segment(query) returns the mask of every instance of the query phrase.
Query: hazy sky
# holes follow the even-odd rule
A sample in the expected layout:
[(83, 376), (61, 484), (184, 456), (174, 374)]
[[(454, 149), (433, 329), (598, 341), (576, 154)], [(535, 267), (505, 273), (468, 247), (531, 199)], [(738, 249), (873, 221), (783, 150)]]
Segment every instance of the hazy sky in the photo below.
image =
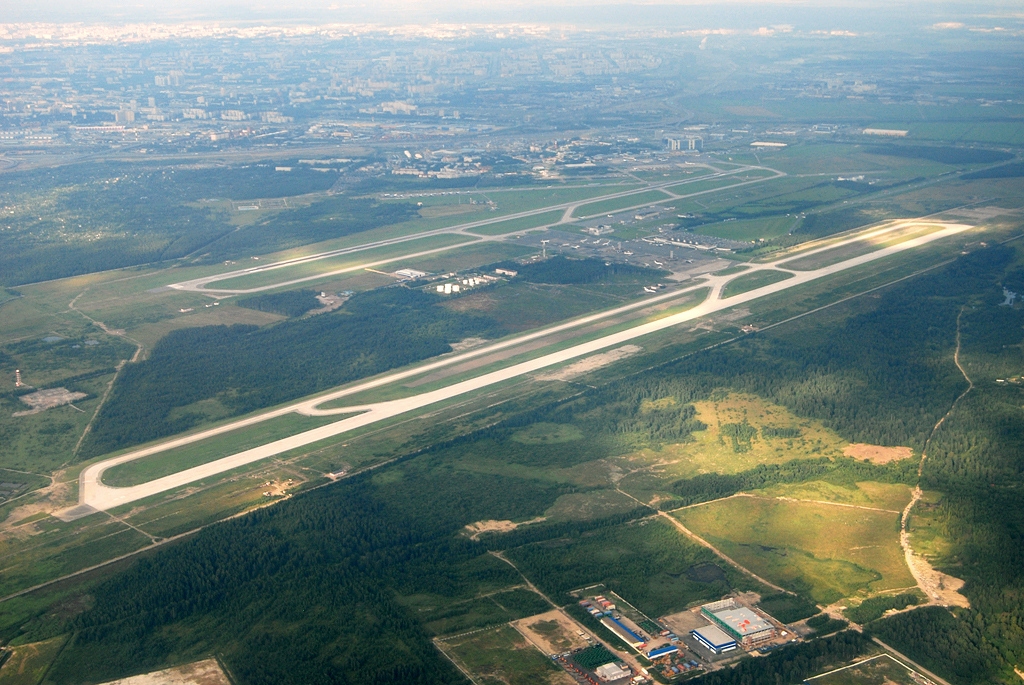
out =
[(0, 3), (0, 22), (46, 21), (50, 22), (89, 21), (118, 22), (211, 20), (241, 22), (287, 21), (400, 23), (421, 22), (549, 22), (586, 24), (647, 24), (688, 25), (729, 22), (741, 25), (803, 21), (822, 25), (844, 21), (913, 22), (963, 18), (977, 13), (1022, 16), (1024, 9), (1020, 0), (989, 0), (985, 2), (943, 2), (939, 0), (737, 0), (657, 0), (630, 2), (619, 0), (181, 0), (36, 0), (22, 3), (6, 0)]

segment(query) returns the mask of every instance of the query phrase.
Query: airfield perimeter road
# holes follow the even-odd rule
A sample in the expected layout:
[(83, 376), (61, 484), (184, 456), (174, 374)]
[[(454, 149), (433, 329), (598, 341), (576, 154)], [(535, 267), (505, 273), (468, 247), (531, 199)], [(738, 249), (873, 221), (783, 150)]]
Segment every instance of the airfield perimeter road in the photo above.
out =
[[(711, 291), (703, 303), (686, 311), (636, 325), (630, 328), (431, 391), (400, 399), (328, 409), (317, 409), (321, 404), (428, 371), (441, 363), (448, 364), (503, 346), (520, 344), (527, 335), (417, 368), (384, 376), (369, 382), (299, 402), (284, 408), (99, 462), (86, 468), (80, 475), (80, 505), (57, 515), (68, 520), (136, 501), (381, 421), (586, 355), (729, 308), (806, 283), (968, 230), (972, 226), (931, 221), (906, 221), (847, 238), (801, 254), (805, 256), (842, 246), (851, 242), (875, 238), (881, 242), (886, 233), (919, 224), (943, 227), (928, 234), (812, 271), (797, 272), (781, 269), (776, 265), (792, 257), (784, 257), (776, 262), (756, 265), (739, 275), (709, 277), (700, 287), (709, 287)], [(102, 484), (102, 474), (113, 466), (291, 412), (312, 416), (323, 416), (359, 413), (335, 422), (145, 483), (129, 487), (115, 488)], [(790, 278), (724, 299), (721, 291), (730, 280), (764, 270), (776, 270), (794, 274)], [(580, 326), (580, 319), (562, 326)], [(550, 328), (531, 336), (551, 334)]]
[(573, 217), (573, 213), (581, 206), (677, 186), (731, 176), (755, 170), (770, 172), (774, 175), (683, 195), (666, 191), (666, 198), (614, 210), (618, 212), (713, 193), (783, 177), (786, 173), (765, 167), (746, 166), (685, 180), (662, 181), (623, 191), (619, 191), (586, 199), (550, 205), (544, 207), (451, 226), (319, 253), (245, 269), (169, 284), (167, 288), (218, 295), (231, 295), (248, 294), (329, 277), (459, 248), (471, 243), (461, 243), (355, 265), (331, 271), (247, 289), (237, 289), (208, 287), (211, 283), (298, 265), (444, 234), (460, 235), (474, 239), (474, 243), (501, 240), (507, 235), (523, 231), (510, 231), (504, 235), (484, 236), (466, 232), (473, 229), (517, 219), (540, 215), (556, 210), (564, 210), (561, 219), (546, 225), (551, 226), (565, 224), (588, 217)]

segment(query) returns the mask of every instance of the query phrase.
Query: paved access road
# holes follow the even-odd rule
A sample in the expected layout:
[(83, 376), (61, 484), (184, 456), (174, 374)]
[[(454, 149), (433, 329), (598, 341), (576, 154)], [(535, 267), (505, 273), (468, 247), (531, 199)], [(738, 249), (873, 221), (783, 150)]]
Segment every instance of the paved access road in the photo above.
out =
[[(709, 296), (699, 305), (683, 312), (638, 324), (627, 329), (437, 389), (408, 397), (368, 404), (321, 409), (322, 405), (367, 389), (387, 384), (502, 347), (518, 344), (527, 338), (550, 334), (550, 328), (409, 370), (396, 373), (214, 429), (106, 460), (85, 468), (80, 477), (80, 506), (65, 515), (70, 518), (126, 504), (207, 478), (390, 418), (420, 409), (549, 367), (629, 342), (637, 338), (770, 295), (963, 232), (972, 226), (931, 221), (905, 221), (801, 253), (804, 257), (852, 242), (875, 238), (882, 239), (887, 233), (919, 224), (942, 226), (931, 233), (815, 270), (798, 272), (781, 269), (777, 264), (794, 257), (788, 256), (774, 262), (756, 265), (737, 275), (709, 277), (700, 287), (710, 288)], [(312, 416), (321, 416), (359, 413), (330, 424), (285, 438), (136, 486), (117, 488), (104, 485), (101, 480), (104, 472), (113, 466), (291, 412)], [(728, 281), (762, 270), (786, 271), (794, 276), (723, 300), (722, 291)], [(562, 324), (562, 328), (579, 326), (583, 320), (593, 320), (609, 314), (604, 313)], [(648, 306), (652, 298), (627, 307)], [(660, 297), (679, 296), (679, 291)]]

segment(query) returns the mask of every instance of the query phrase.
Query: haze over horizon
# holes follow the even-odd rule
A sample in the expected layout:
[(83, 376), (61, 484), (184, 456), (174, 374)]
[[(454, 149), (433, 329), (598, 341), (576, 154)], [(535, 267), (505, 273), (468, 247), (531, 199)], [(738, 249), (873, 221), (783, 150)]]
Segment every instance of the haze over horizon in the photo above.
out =
[(993, 0), (983, 3), (949, 2), (850, 0), (825, 4), (803, 0), (727, 0), (715, 3), (699, 0), (623, 2), (619, 0), (563, 0), (552, 2), (525, 0), (497, 5), (471, 0), (444, 3), (431, 0), (394, 0), (372, 3), (347, 0), (304, 0), (282, 4), (247, 0), (216, 0), (212, 3), (192, 0), (176, 3), (86, 0), (79, 2), (61, 0), (8, 7), (3, 14), (3, 22), (98, 23), (169, 22), (234, 22), (371, 23), (390, 25), (419, 23), (547, 23), (621, 27), (713, 25), (744, 29), (770, 23), (798, 23), (813, 29), (853, 24), (860, 30), (872, 29), (880, 32), (944, 21), (963, 21), (969, 18), (984, 18), (1014, 23), (1024, 20), (1019, 4), (1005, 0)]

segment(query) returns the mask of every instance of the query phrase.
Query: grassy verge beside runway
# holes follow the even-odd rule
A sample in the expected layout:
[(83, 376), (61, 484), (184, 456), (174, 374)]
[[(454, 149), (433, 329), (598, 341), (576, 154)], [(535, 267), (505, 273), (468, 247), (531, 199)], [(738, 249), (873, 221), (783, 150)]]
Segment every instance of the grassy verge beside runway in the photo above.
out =
[(726, 284), (721, 297), (727, 298), (759, 288), (793, 278), (793, 274), (775, 270), (764, 270), (742, 275)]
[(580, 206), (574, 210), (573, 215), (578, 218), (584, 218), (619, 211), (626, 208), (668, 201), (672, 198), (658, 190), (651, 190), (622, 197), (592, 203)]
[(357, 269), (364, 264), (386, 260), (399, 260), (403, 256), (440, 248), (460, 246), (469, 243), (476, 242), (477, 238), (455, 234), (442, 234), (395, 244), (279, 268), (270, 268), (260, 271), (212, 282), (207, 287), (212, 290), (223, 289), (237, 289), (241, 290), (268, 286), (308, 277), (328, 274), (343, 269)]
[(542, 227), (559, 221), (564, 214), (564, 210), (553, 210), (542, 214), (508, 220), (476, 228), (468, 229), (468, 232), (481, 235), (490, 236), (500, 235), (528, 229)]
[(270, 442), (343, 419), (346, 415), (330, 417), (309, 417), (296, 414), (287, 414), (263, 422), (209, 438), (205, 440), (162, 452), (114, 466), (104, 473), (102, 479), (105, 484), (114, 487), (126, 487), (145, 482)]

